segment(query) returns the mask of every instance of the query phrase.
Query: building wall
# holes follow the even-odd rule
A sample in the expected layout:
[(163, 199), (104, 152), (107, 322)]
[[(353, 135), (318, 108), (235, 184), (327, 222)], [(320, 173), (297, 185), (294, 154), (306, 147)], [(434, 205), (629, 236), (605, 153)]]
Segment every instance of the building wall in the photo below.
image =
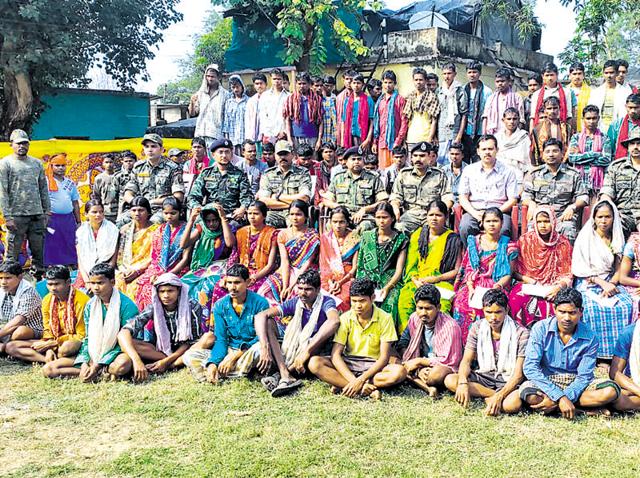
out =
[(32, 136), (35, 140), (55, 138), (68, 138), (98, 140), (108, 140), (141, 136), (149, 125), (149, 99), (147, 95), (102, 91), (64, 89), (53, 95), (45, 95), (42, 99), (48, 106), (34, 126)]

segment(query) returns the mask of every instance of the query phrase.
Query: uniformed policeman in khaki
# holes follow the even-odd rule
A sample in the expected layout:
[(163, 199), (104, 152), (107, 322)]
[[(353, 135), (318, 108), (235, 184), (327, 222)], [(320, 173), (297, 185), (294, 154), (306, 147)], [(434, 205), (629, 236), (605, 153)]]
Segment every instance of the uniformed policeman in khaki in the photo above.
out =
[(345, 151), (346, 165), (347, 170), (337, 174), (331, 182), (327, 195), (323, 202), (326, 207), (333, 209), (338, 206), (344, 206), (351, 212), (353, 222), (358, 226), (360, 232), (375, 228), (375, 220), (372, 214), (378, 204), (388, 199), (388, 195), (381, 179), (378, 175), (364, 169), (363, 150), (358, 147), (353, 147)]
[(556, 139), (550, 139), (543, 144), (543, 160), (545, 164), (534, 168), (525, 178), (522, 199), (523, 204), (528, 205), (528, 213), (529, 229), (533, 226), (532, 221), (535, 212), (535, 208), (539, 205), (548, 205), (553, 207), (558, 221), (558, 232), (564, 235), (572, 244), (575, 240), (579, 229), (577, 222), (581, 216), (577, 212), (582, 210), (588, 203), (589, 199), (587, 186), (581, 178), (580, 172), (574, 168), (562, 162), (564, 154), (561, 142)]
[[(128, 203), (136, 196), (142, 196), (148, 199), (151, 205), (153, 214), (151, 218), (152, 222), (157, 224), (164, 221), (161, 210), (164, 199), (172, 195), (182, 202), (184, 198), (184, 187), (181, 169), (172, 161), (162, 156), (164, 150), (162, 138), (156, 134), (145, 134), (142, 141), (145, 159), (135, 164), (128, 182), (125, 187), (124, 201)], [(129, 222), (131, 217), (122, 218), (124, 223)]]
[(613, 162), (608, 168), (601, 191), (601, 198), (609, 198), (618, 207), (626, 234), (636, 231), (640, 223), (640, 133), (633, 132), (622, 143), (628, 150), (628, 157), (619, 159)]
[(294, 200), (310, 201), (312, 187), (310, 175), (308, 169), (293, 165), (293, 146), (287, 140), (280, 140), (275, 144), (276, 166), (268, 169), (261, 175), (258, 198), (266, 204), (269, 209), (266, 223), (277, 228), (287, 227), (288, 208)]
[(414, 145), (411, 151), (412, 166), (403, 168), (399, 173), (394, 183), (390, 200), (398, 221), (396, 225), (397, 229), (409, 235), (425, 223), (427, 216), (428, 206), (433, 200), (440, 199), (450, 208), (453, 204), (453, 197), (450, 179), (442, 169), (434, 166), (429, 166), (429, 155), (432, 148), (430, 144), (425, 142), (421, 142)]
[(254, 199), (246, 173), (231, 163), (234, 147), (231, 141), (227, 139), (213, 141), (210, 149), (216, 162), (202, 171), (195, 180), (188, 196), (187, 205), (192, 209), (198, 206), (206, 207), (216, 203), (221, 205), (226, 216), (234, 227), (239, 227), (246, 224), (246, 211)]

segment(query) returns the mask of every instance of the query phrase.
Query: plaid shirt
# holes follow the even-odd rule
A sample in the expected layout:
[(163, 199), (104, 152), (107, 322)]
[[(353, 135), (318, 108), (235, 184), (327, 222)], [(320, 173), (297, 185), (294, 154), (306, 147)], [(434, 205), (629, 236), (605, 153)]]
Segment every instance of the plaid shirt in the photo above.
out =
[(22, 294), (14, 316), (13, 309), (13, 301), (16, 297), (6, 293), (3, 303), (0, 306), (0, 324), (4, 324), (12, 320), (15, 315), (20, 315), (26, 318), (24, 325), (37, 332), (43, 332), (43, 325), (41, 304), (42, 300), (34, 288), (30, 287)]
[(331, 142), (336, 144), (336, 124), (337, 120), (336, 105), (336, 96), (332, 94), (330, 97), (322, 97), (322, 105), (324, 113), (323, 116), (323, 131), (322, 142)]
[(245, 138), (245, 114), (248, 98), (245, 94), (239, 102), (234, 96), (227, 99), (224, 108), (224, 115), (222, 129), (224, 136), (231, 140), (234, 145), (238, 145), (242, 144)]

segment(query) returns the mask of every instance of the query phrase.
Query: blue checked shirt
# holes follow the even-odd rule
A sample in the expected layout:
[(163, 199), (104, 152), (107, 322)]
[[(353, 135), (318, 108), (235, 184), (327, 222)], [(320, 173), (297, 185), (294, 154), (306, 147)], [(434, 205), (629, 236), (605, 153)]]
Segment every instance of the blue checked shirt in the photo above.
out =
[(227, 99), (224, 108), (224, 115), (222, 129), (222, 133), (235, 145), (241, 145), (245, 139), (245, 114), (248, 98), (245, 93), (239, 102), (234, 96)]

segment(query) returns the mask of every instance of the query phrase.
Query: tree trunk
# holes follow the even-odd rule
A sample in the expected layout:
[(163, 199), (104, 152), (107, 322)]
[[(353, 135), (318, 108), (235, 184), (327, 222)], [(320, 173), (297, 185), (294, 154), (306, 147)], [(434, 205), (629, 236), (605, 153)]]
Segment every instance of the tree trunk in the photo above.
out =
[(303, 48), (303, 52), (301, 57), (295, 64), (297, 72), (309, 72), (311, 68), (311, 50), (313, 45), (315, 32), (314, 25), (307, 24), (305, 27), (305, 35), (302, 46)]
[(11, 53), (16, 51), (16, 45), (12, 42), (5, 40), (0, 45), (0, 68), (2, 68), (4, 79), (4, 94), (2, 100), (2, 109), (0, 119), (0, 137), (7, 140), (12, 130), (18, 128), (29, 131), (32, 120), (33, 106), (34, 100), (30, 75), (26, 68), (22, 69), (17, 67), (10, 61)]

